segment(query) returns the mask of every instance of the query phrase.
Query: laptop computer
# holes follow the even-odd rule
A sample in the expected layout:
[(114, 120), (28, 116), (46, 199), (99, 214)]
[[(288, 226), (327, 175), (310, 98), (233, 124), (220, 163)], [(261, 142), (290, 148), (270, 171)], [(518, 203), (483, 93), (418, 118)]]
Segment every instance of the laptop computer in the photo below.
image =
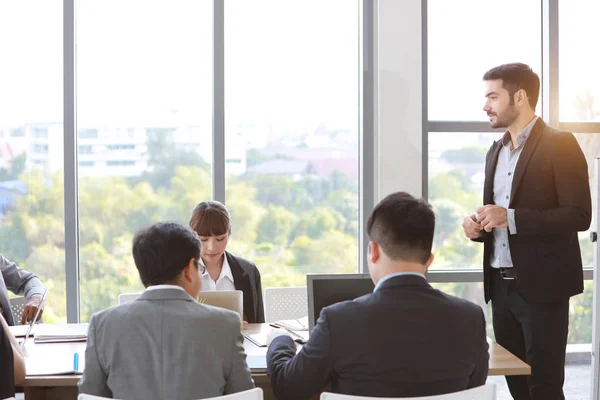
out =
[(38, 307), (36, 313), (34, 317), (30, 323), (23, 340), (20, 344), (21, 351), (22, 350), (23, 350), (26, 342), (29, 337), (31, 333), (31, 331), (34, 325), (37, 321), (41, 310), (46, 299), (47, 292), (47, 288), (46, 288), (43, 293), (42, 298)]
[(201, 303), (234, 311), (240, 315), (240, 318), (243, 322), (243, 292), (240, 290), (228, 291), (201, 291), (198, 296), (198, 301)]

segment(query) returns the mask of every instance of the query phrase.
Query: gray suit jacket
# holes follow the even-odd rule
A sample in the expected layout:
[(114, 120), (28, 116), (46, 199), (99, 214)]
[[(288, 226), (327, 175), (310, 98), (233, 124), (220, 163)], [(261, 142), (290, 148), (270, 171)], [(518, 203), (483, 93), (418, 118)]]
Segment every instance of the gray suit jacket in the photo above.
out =
[(43, 294), (45, 289), (41, 281), (32, 273), (17, 267), (17, 265), (0, 254), (0, 307), (8, 325), (14, 325), (15, 323), (10, 307), (7, 289), (18, 295), (23, 295), (28, 299), (34, 294)]
[(134, 301), (101, 311), (93, 315), (89, 324), (84, 373), (78, 385), (81, 393), (128, 400), (187, 400), (207, 398), (247, 390), (254, 387), (244, 350), (239, 315), (231, 311), (200, 304), (182, 290), (165, 288), (144, 292)]

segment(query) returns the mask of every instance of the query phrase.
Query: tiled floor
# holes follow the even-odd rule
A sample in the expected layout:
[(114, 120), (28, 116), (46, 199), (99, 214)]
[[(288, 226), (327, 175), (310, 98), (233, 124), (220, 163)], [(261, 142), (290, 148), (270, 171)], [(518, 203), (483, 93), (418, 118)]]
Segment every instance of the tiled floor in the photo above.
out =
[[(591, 366), (588, 364), (567, 364), (565, 371), (565, 383), (564, 388), (565, 398), (568, 400), (590, 400), (591, 380)], [(488, 378), (488, 383), (495, 383), (497, 388), (497, 400), (512, 400), (504, 377), (493, 376)]]

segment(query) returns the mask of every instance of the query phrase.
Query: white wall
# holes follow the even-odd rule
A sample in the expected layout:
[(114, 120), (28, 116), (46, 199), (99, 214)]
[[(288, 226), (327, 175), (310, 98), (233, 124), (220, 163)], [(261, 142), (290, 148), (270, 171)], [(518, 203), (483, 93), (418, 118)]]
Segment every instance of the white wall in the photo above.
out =
[(377, 169), (375, 176), (379, 178), (375, 202), (380, 200), (391, 192), (406, 191), (418, 197), (423, 195), (422, 112), (422, 85), (421, 0), (377, 0), (378, 20), (377, 46), (378, 84), (378, 137), (376, 141)]

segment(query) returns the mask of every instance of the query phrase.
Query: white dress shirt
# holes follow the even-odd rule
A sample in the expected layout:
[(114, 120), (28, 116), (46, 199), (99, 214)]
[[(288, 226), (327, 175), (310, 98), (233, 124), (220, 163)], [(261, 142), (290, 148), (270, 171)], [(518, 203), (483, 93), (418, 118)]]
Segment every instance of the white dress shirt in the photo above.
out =
[[(207, 270), (201, 277), (202, 281), (201, 286), (201, 291), (232, 290), (236, 290), (233, 277), (230, 266), (228, 262), (227, 257), (223, 255), (224, 259), (220, 275), (216, 281), (213, 280)], [(204, 264), (201, 258), (199, 261), (203, 266)]]
[(183, 287), (176, 285), (165, 284), (162, 284), (158, 285), (149, 286), (144, 290), (148, 291), (152, 290), (169, 289), (177, 289), (181, 290), (185, 292), (185, 290)]

